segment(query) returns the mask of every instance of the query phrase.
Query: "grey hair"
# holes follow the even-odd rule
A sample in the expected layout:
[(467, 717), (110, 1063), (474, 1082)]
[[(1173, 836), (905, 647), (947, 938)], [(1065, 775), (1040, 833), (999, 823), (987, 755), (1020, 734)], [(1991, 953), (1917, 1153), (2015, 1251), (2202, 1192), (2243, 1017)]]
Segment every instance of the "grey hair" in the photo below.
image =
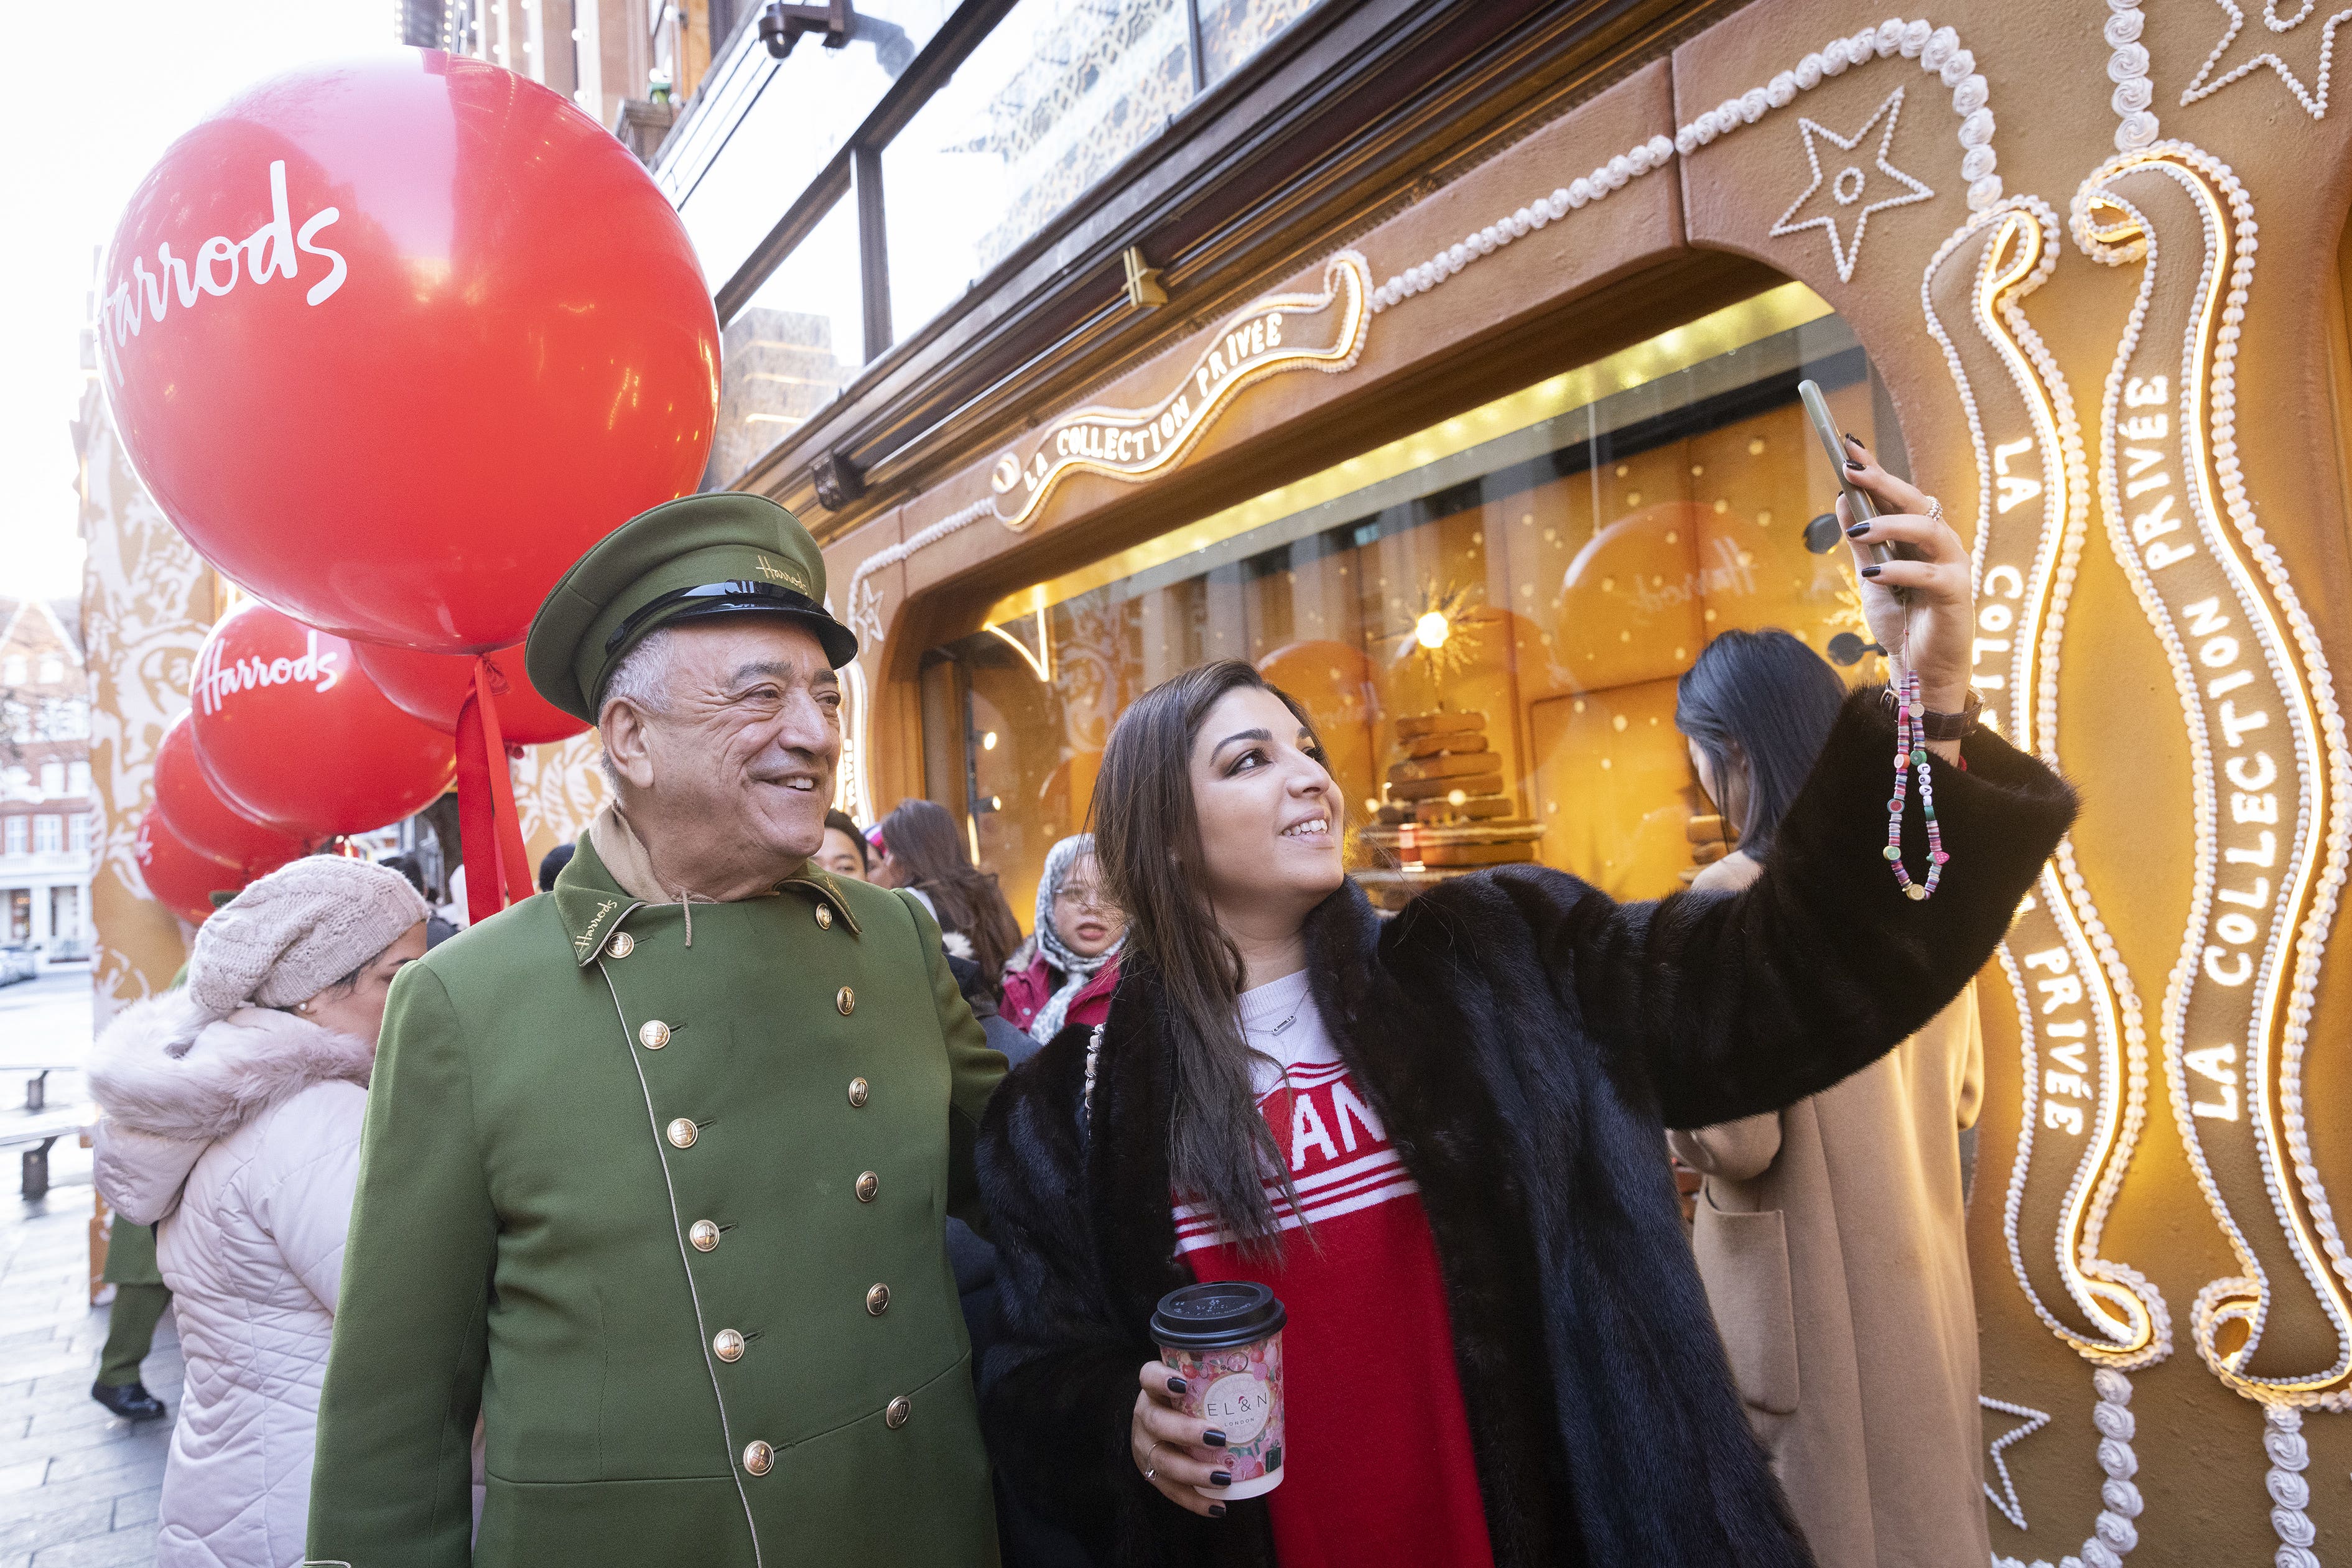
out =
[[(666, 710), (666, 693), (673, 674), (675, 656), (673, 628), (661, 627), (649, 633), (625, 653), (607, 674), (596, 706), (600, 718), (607, 705), (623, 700), (644, 714), (657, 715)], [(598, 763), (609, 785), (617, 789), (620, 779), (608, 753), (602, 753)]]

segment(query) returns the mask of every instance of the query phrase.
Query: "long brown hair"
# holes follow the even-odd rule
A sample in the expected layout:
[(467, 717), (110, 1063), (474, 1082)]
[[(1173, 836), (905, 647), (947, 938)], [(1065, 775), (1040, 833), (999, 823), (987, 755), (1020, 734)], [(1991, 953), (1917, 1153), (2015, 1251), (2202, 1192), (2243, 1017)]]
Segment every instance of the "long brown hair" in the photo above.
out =
[(951, 814), (938, 803), (920, 799), (906, 800), (881, 820), (879, 830), (886, 851), (903, 876), (903, 885), (922, 890), (933, 901), (942, 931), (961, 933), (971, 942), (973, 956), (992, 991), (1000, 987), (1003, 964), (1022, 940), (1021, 932), (993, 873), (982, 872), (971, 863)]
[(1167, 1146), (1171, 1185), (1212, 1209), (1247, 1249), (1278, 1251), (1275, 1216), (1261, 1178), (1271, 1172), (1295, 1214), (1302, 1211), (1286, 1158), (1258, 1110), (1251, 1075), (1252, 1051), (1239, 1025), (1238, 1000), (1246, 971), (1238, 950), (1218, 924), (1209, 894), (1190, 769), (1193, 747), (1212, 707), (1234, 689), (1264, 689), (1282, 701), (1313, 737), (1313, 725), (1302, 706), (1244, 661), (1229, 660), (1202, 664), (1151, 688), (1121, 716), (1107, 743), (1092, 806), (1097, 862), (1113, 898), (1129, 915), (1128, 954), (1140, 957), (1167, 998), (1161, 1024), (1174, 1047), (1172, 1101)]

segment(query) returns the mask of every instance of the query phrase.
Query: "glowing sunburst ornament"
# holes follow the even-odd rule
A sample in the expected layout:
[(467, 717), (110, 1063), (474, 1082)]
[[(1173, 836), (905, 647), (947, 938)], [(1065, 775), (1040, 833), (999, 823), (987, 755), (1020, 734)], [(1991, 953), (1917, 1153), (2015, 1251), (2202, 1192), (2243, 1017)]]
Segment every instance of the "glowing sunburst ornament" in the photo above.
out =
[(1421, 608), (1409, 631), (1398, 635), (1398, 663), (1417, 659), (1422, 662), (1428, 675), (1434, 681), (1465, 671), (1475, 662), (1480, 632), (1465, 616), (1472, 590), (1449, 584), (1441, 591), (1433, 586), (1423, 587)]

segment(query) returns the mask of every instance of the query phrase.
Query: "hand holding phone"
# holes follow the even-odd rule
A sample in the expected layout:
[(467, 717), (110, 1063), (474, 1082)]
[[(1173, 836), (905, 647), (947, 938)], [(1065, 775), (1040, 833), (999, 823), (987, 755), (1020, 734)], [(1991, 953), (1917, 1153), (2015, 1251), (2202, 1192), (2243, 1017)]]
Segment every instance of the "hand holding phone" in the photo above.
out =
[[(1797, 391), (1847, 501), (1851, 520), (1855, 523), (1876, 518), (1880, 514), (1872, 497), (1853, 482), (1846, 462), (1853, 456), (1834, 422), (1819, 384), (1809, 379), (1801, 381)], [(1870, 561), (1881, 565), (1896, 558), (1892, 546), (1874, 542), (1861, 547)]]

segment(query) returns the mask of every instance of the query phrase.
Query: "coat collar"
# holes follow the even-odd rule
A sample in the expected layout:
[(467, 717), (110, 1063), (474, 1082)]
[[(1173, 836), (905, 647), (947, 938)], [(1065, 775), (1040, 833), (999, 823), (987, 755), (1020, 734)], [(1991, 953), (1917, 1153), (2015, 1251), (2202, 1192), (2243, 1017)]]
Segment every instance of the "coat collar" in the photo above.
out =
[[(646, 903), (622, 891), (597, 854), (588, 833), (581, 833), (572, 858), (558, 875), (551, 894), (557, 915), (572, 945), (575, 964), (583, 968), (600, 957), (628, 916)], [(835, 877), (812, 862), (777, 884), (777, 893), (790, 892), (828, 906), (854, 935), (859, 934), (859, 925)]]

